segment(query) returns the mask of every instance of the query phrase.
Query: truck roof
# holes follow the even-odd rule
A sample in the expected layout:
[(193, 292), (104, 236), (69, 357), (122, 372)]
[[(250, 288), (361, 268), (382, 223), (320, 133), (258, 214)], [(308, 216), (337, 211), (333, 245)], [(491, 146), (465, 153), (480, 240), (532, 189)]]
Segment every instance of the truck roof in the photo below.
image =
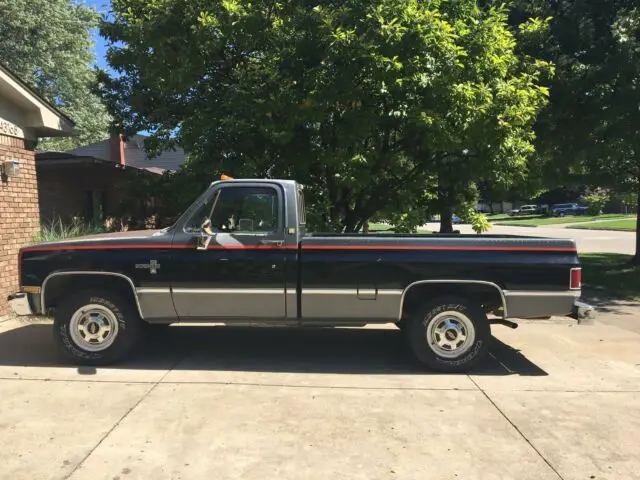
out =
[(223, 180), (218, 180), (214, 181), (209, 185), (213, 185), (220, 182), (231, 183), (248, 183), (252, 182), (259, 183), (277, 183), (285, 185), (291, 185), (293, 186), (299, 184), (294, 180), (277, 179), (273, 179), (255, 178), (256, 179), (248, 178), (237, 178), (239, 179), (233, 178), (235, 179)]

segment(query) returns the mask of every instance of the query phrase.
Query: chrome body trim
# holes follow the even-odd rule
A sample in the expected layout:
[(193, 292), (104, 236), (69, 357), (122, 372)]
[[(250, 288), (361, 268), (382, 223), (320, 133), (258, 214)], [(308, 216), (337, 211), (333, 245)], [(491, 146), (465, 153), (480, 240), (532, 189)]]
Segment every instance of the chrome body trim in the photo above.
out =
[(411, 283), (405, 288), (402, 294), (398, 316), (398, 320), (402, 319), (403, 306), (406, 293), (413, 287), (417, 285), (424, 284), (475, 284), (489, 286), (498, 290), (502, 301), (503, 309), (502, 318), (507, 319), (507, 304), (504, 291), (496, 284), (492, 282), (477, 280), (456, 280), (448, 279), (446, 280), (422, 280)]
[(508, 290), (504, 290), (504, 294), (506, 298), (515, 296), (520, 297), (564, 297), (569, 296), (578, 298), (580, 295), (580, 290), (553, 291), (530, 291)]
[(91, 271), (71, 271), (69, 272), (55, 272), (46, 277), (42, 285), (41, 304), (42, 314), (46, 315), (46, 288), (48, 281), (52, 278), (65, 275), (105, 275), (118, 277), (127, 280), (131, 287), (136, 304), (137, 310), (142, 320), (144, 318), (135, 286), (130, 277), (122, 274), (113, 272)]
[(352, 295), (356, 296), (358, 293), (358, 289), (307, 289), (303, 288), (300, 292), (304, 295)]
[(390, 290), (362, 289), (313, 289), (315, 288), (307, 289), (303, 288), (301, 294), (324, 295), (359, 295), (366, 294), (389, 295), (402, 295), (403, 290), (396, 290), (388, 289)]
[(171, 292), (170, 288), (137, 288), (136, 291), (139, 294), (170, 294)]
[(21, 316), (25, 316), (32, 315), (36, 312), (33, 311), (29, 302), (28, 293), (24, 292), (20, 292), (11, 295), (7, 298), (9, 306), (16, 315)]
[(236, 289), (230, 288), (173, 288), (172, 291), (175, 294), (252, 294), (274, 294), (283, 295), (285, 292), (284, 286), (283, 288), (265, 289), (258, 288), (254, 289), (248, 288), (240, 288)]

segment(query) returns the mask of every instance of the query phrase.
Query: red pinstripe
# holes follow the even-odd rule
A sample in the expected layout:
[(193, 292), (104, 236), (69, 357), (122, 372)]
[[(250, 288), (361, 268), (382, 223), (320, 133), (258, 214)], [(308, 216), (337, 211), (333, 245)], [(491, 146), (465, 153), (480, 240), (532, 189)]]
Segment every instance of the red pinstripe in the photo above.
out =
[[(398, 245), (303, 245), (302, 250), (403, 250), (448, 251), (542, 251), (565, 252), (575, 253), (577, 249), (569, 247), (524, 247), (514, 246), (455, 246), (451, 245), (443, 246), (434, 246), (416, 245), (412, 246)], [(99, 245), (69, 245), (24, 247), (21, 252), (72, 250), (108, 250), (131, 249), (193, 249), (193, 245), (149, 244), (124, 244), (110, 245), (103, 244)], [(297, 250), (298, 246), (258, 245), (210, 245), (208, 249), (241, 250), (249, 249), (256, 250)]]

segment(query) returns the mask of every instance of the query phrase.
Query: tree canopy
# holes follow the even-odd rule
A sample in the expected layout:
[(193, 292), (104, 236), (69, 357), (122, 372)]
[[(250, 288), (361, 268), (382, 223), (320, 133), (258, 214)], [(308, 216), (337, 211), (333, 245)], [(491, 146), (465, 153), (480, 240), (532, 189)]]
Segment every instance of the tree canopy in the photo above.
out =
[(40, 147), (63, 150), (105, 138), (110, 119), (99, 98), (92, 91), (96, 78), (93, 68), (94, 57), (91, 51), (92, 45), (90, 29), (97, 27), (99, 16), (95, 10), (73, 0), (13, 0), (0, 3), (0, 62), (8, 67), (40, 94), (75, 120), (78, 135), (70, 138), (48, 140)]
[[(412, 216), (417, 223), (429, 210), (462, 201), (469, 184), (480, 179), (508, 185), (526, 176), (533, 147), (533, 124), (548, 95), (540, 80), (551, 71), (548, 63), (517, 52), (517, 41), (508, 24), (507, 11), (502, 7), (480, 8), (475, 0), (445, 1), (370, 0), (310, 1), (113, 0), (111, 18), (102, 22), (101, 32), (111, 43), (107, 58), (116, 75), (103, 72), (100, 77), (102, 96), (114, 118), (114, 126), (129, 134), (142, 130), (153, 132), (148, 145), (155, 152), (179, 143), (191, 154), (185, 176), (206, 183), (216, 171), (234, 175), (294, 178), (307, 186), (316, 227), (353, 231), (374, 214), (395, 207), (419, 213)], [(521, 35), (533, 34), (545, 24), (530, 21), (521, 27)]]
[(578, 174), (578, 181), (598, 187), (607, 187), (619, 193), (634, 193), (639, 212), (634, 263), (640, 265), (640, 9), (637, 0), (562, 0), (551, 2), (536, 0), (520, 0), (512, 14), (512, 22), (519, 23), (534, 14), (548, 19), (550, 33), (523, 47), (530, 53), (553, 62), (556, 66), (556, 75), (550, 83), (550, 103), (540, 118), (537, 128), (540, 152), (549, 160), (548, 167), (556, 178), (566, 178), (566, 174)]

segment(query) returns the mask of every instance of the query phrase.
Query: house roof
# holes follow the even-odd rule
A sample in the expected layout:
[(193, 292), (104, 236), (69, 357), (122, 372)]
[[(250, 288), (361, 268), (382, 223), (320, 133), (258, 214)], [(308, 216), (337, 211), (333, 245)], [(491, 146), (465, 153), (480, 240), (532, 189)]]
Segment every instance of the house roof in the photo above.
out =
[(148, 172), (153, 174), (162, 175), (166, 170), (155, 167), (147, 167), (147, 168), (129, 165), (125, 165), (102, 159), (90, 156), (85, 156), (75, 155), (64, 152), (40, 152), (35, 154), (36, 160), (36, 165), (41, 166), (45, 165), (51, 167), (66, 165), (84, 165), (97, 164), (125, 170), (130, 169)]
[(72, 135), (75, 122), (68, 116), (30, 87), (8, 68), (0, 63), (0, 96), (5, 97), (24, 114), (11, 120), (29, 135), (37, 137), (60, 136), (67, 136)]
[(73, 125), (75, 126), (75, 121), (50, 102), (45, 98), (38, 93), (28, 85), (21, 79), (10, 69), (5, 65), (0, 62), (0, 69), (11, 78), (29, 92), (41, 102), (46, 105), (54, 112), (59, 116), (64, 118)]
[[(162, 152), (153, 158), (149, 158), (144, 147), (144, 143), (148, 137), (140, 134), (136, 134), (127, 139), (122, 142), (122, 162), (128, 166), (134, 166), (140, 168), (159, 168), (163, 170), (169, 170), (176, 171), (185, 163), (187, 156), (186, 152), (179, 146)], [(68, 151), (70, 154), (80, 156), (90, 156), (106, 160), (119, 161), (113, 157), (112, 143), (115, 139), (111, 138), (78, 147)]]

